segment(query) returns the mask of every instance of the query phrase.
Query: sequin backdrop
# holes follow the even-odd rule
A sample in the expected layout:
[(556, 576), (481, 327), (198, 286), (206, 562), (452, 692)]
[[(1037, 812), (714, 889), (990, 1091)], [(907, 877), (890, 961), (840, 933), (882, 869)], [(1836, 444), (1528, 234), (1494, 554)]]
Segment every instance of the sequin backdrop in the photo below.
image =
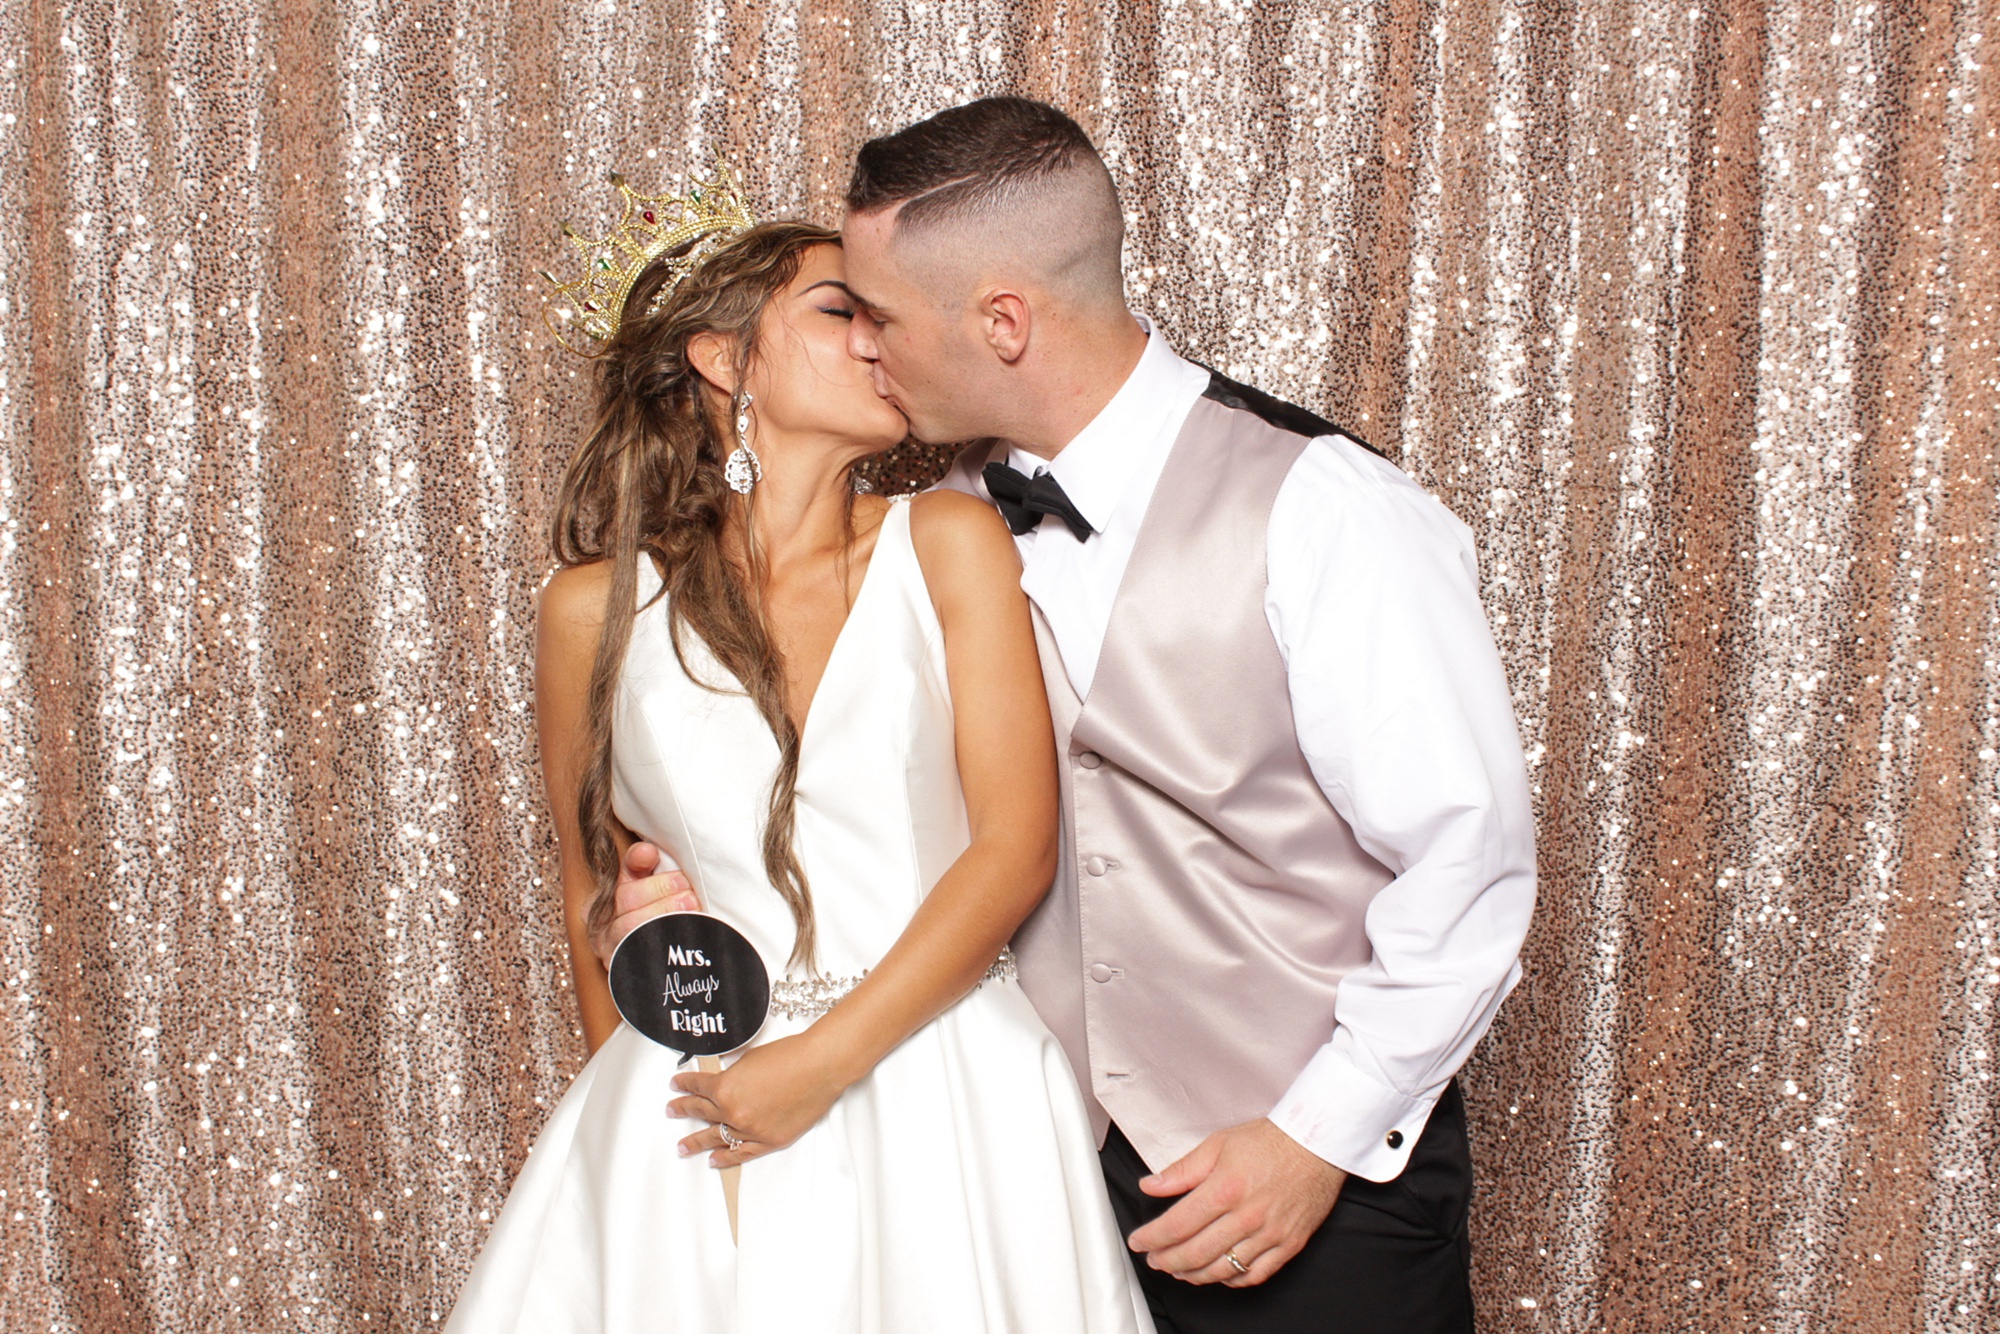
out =
[(1983, 0), (1561, 0), (1308, 4), (770, 0), (766, 3), (0, 2), (0, 1086), (0, 1325), (14, 1331), (344, 1331), (425, 1326), (446, 1311), (509, 1179), (579, 1062), (529, 712), (532, 614), (552, 479), (581, 422), (583, 380), (536, 323), (557, 220), (602, 221), (611, 167), (662, 180), (720, 146), (747, 163), (768, 210), (830, 218), (857, 142), (970, 95), (1010, 89), (1060, 101), (1096, 134), (1126, 191), (1135, 295), (1191, 354), (1332, 415), (1385, 446), (1480, 533), (1486, 597), (1511, 676), (1540, 806), (1543, 898), (1525, 983), (1469, 1071), (1481, 1176), (1476, 1269), (1487, 1329), (1978, 1330), (2000, 1325), (1994, 1006), (2000, 995), (2000, 608), (1994, 555), (2000, 180), (1991, 6)]

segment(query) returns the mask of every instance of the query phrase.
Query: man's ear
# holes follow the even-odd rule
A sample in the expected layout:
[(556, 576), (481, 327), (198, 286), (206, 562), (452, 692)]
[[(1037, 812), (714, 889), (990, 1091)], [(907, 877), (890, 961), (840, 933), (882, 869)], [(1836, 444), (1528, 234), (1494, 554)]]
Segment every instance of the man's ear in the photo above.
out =
[(997, 288), (989, 291), (980, 299), (979, 306), (986, 340), (1005, 363), (1014, 364), (1025, 354), (1029, 343), (1033, 315), (1025, 297), (1011, 289)]
[(727, 397), (733, 398), (741, 378), (735, 363), (736, 346), (726, 335), (714, 331), (704, 331), (693, 336), (688, 343), (688, 360), (703, 379)]

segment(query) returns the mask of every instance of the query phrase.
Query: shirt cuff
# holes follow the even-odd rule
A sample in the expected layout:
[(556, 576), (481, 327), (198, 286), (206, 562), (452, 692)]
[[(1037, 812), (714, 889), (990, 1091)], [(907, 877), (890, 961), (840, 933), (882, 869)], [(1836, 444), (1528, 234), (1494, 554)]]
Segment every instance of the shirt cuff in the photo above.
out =
[(1273, 1123), (1315, 1155), (1346, 1172), (1374, 1182), (1387, 1182), (1399, 1176), (1448, 1081), (1417, 1096), (1407, 1095), (1362, 1072), (1339, 1035), (1315, 1055), (1268, 1116)]

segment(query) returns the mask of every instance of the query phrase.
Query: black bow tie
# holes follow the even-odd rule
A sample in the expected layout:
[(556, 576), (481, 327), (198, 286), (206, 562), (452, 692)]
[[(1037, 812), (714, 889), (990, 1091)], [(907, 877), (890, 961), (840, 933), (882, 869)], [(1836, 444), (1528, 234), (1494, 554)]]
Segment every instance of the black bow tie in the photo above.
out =
[(1093, 531), (1092, 525), (1075, 507), (1054, 477), (1044, 470), (1031, 478), (1006, 463), (995, 461), (985, 465), (982, 478), (1013, 533), (1019, 536), (1037, 526), (1044, 515), (1054, 515), (1063, 521), (1078, 541), (1087, 540)]

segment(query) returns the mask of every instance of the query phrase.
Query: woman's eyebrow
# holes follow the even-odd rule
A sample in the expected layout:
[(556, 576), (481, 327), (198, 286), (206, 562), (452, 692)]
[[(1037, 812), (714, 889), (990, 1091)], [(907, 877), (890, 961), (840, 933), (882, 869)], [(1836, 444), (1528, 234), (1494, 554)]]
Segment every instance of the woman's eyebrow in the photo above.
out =
[(846, 293), (850, 298), (876, 315), (882, 314), (882, 310), (877, 304), (853, 289), (842, 280), (828, 279), (814, 284), (805, 291), (809, 292), (820, 286), (834, 286)]

